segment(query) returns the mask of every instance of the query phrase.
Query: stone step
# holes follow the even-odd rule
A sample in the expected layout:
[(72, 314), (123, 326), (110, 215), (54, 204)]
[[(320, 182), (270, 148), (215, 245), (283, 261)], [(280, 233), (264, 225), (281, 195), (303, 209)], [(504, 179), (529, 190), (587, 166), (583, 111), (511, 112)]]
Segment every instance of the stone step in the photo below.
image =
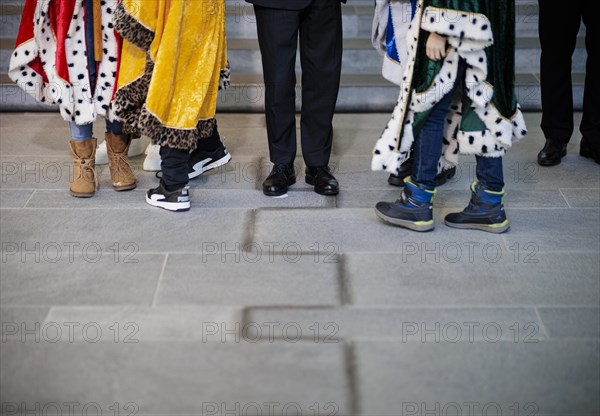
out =
[[(370, 40), (373, 6), (372, 0), (355, 0), (343, 7), (344, 37), (343, 73), (338, 107), (338, 111), (390, 111), (397, 98), (397, 88), (383, 79), (380, 74), (382, 58), (373, 50)], [(233, 86), (219, 97), (219, 111), (262, 111), (263, 103), (262, 68), (256, 36), (255, 18), (252, 6), (242, 0), (226, 0), (229, 56), (233, 71)], [(517, 83), (523, 109), (540, 110), (539, 75), (539, 65), (540, 51), (537, 37), (538, 3), (530, 0), (517, 0), (517, 50), (516, 55)], [(3, 1), (0, 5), (0, 94), (0, 110), (38, 110), (47, 111), (48, 107), (37, 104), (10, 82), (6, 74), (24, 1)], [(581, 108), (585, 73), (585, 29), (582, 25), (573, 59), (575, 107)], [(300, 71), (299, 56), (296, 65)]]
[[(386, 112), (391, 111), (397, 101), (398, 93), (398, 87), (388, 82), (378, 74), (343, 74), (340, 87), (340, 92), (337, 105), (337, 111), (344, 112)], [(234, 74), (231, 88), (221, 93), (218, 100), (218, 112), (262, 112), (264, 108), (264, 88), (262, 76), (258, 74)], [(6, 74), (1, 74), (0, 79), (0, 111), (56, 111), (54, 107), (43, 106), (37, 103), (17, 86), (11, 83)], [(524, 110), (537, 111), (541, 110), (541, 100), (539, 82), (539, 77), (534, 74), (520, 73), (516, 77), (519, 102)], [(574, 104), (576, 109), (581, 109), (583, 104), (583, 97), (585, 73), (573, 73)], [(300, 109), (301, 93), (297, 85), (297, 109)]]
[[(241, 0), (226, 1), (227, 29), (229, 38), (256, 38), (256, 27), (253, 6)], [(373, 1), (353, 1), (352, 4), (345, 5), (342, 9), (344, 34), (345, 37), (359, 37), (370, 38), (371, 32), (373, 12)], [(537, 2), (531, 1), (517, 2), (516, 30), (517, 36), (537, 36), (538, 28), (538, 7)], [(14, 37), (17, 33), (24, 2), (14, 1), (0, 3), (0, 14), (1, 20), (0, 37)], [(581, 35), (585, 32), (582, 24)]]
[[(344, 52), (342, 60), (342, 72), (347, 73), (371, 73), (375, 74), (381, 72), (382, 59), (374, 49), (369, 39), (357, 38), (345, 38), (344, 43)], [(257, 39), (229, 39), (228, 44), (228, 56), (233, 71), (239, 73), (262, 73), (261, 57)], [(541, 52), (538, 39), (534, 37), (522, 37), (517, 39), (516, 46), (516, 72), (539, 72), (539, 65)], [(7, 71), (15, 43), (14, 38), (0, 38), (0, 69)], [(573, 70), (577, 72), (584, 72), (586, 59), (585, 42), (583, 38), (578, 38), (576, 51), (573, 57)], [(299, 71), (301, 67), (299, 54), (297, 54), (296, 70)]]

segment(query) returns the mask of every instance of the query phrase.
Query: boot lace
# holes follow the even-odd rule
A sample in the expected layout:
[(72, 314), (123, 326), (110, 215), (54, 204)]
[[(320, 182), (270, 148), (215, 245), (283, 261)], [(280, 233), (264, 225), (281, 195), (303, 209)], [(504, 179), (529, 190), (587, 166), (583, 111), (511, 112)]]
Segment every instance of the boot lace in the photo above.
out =
[(81, 179), (88, 180), (90, 174), (92, 175), (93, 181), (95, 184), (96, 188), (99, 188), (99, 182), (97, 173), (94, 166), (94, 159), (87, 159), (79, 158), (74, 161), (79, 164), (79, 174), (75, 180)]
[(112, 171), (114, 177), (119, 178), (127, 176), (132, 169), (126, 152), (117, 153), (109, 152), (109, 158), (112, 163), (108, 166)]

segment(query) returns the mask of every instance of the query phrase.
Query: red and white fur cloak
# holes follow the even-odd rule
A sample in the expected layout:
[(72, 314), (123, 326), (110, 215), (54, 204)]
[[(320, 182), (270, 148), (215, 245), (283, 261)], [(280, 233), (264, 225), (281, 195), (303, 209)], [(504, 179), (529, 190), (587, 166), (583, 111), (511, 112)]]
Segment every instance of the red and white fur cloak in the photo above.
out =
[(63, 119), (81, 125), (93, 122), (98, 114), (114, 121), (112, 103), (117, 83), (120, 55), (120, 41), (112, 22), (113, 13), (118, 4), (117, 0), (101, 1), (101, 25), (102, 59), (97, 63), (97, 81), (93, 92), (88, 68), (84, 0), (26, 0), (16, 44), (16, 48), (12, 55), (8, 73), (11, 79), (39, 102), (58, 105)]

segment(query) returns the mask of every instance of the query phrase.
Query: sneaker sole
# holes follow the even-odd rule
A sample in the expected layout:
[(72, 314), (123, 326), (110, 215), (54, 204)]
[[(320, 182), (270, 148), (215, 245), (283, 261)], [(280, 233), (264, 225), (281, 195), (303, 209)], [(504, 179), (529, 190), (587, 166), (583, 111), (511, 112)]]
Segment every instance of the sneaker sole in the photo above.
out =
[[(216, 161), (203, 167), (203, 161), (197, 163), (192, 167), (193, 171), (188, 174), (188, 178), (191, 179), (195, 178), (208, 171), (217, 168), (226, 164), (232, 159), (231, 154), (228, 154)], [(201, 166), (198, 168), (196, 167)]]
[(496, 234), (500, 234), (505, 232), (509, 230), (510, 228), (508, 221), (507, 221), (496, 226), (481, 224), (458, 224), (445, 221), (445, 225), (452, 228), (463, 229), (470, 229), (482, 231)]
[(188, 211), (191, 206), (190, 202), (181, 202), (177, 203), (173, 202), (164, 202), (156, 201), (151, 199), (146, 196), (146, 202), (150, 205), (174, 212), (179, 212)]
[(393, 225), (419, 232), (425, 232), (433, 230), (435, 227), (433, 220), (430, 222), (414, 222), (403, 220), (388, 216), (375, 209), (375, 212), (378, 217), (384, 221)]

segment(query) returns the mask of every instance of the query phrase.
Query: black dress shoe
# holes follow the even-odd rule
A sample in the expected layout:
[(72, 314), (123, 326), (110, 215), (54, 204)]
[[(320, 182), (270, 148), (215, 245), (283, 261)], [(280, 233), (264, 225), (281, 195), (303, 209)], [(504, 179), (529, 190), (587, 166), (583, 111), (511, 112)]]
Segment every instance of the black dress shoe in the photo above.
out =
[(440, 186), (445, 184), (448, 180), (452, 179), (456, 174), (456, 167), (452, 167), (452, 168), (444, 170), (437, 175), (436, 178), (436, 186)]
[(296, 182), (296, 178), (293, 164), (278, 164), (273, 167), (271, 172), (263, 183), (263, 191), (266, 196), (280, 196), (285, 195), (288, 191), (288, 187), (292, 185)]
[(562, 157), (566, 156), (567, 152), (567, 145), (558, 140), (551, 139), (547, 139), (544, 148), (539, 152), (537, 158), (538, 164), (542, 166), (551, 166), (558, 165), (561, 161)]
[[(595, 148), (591, 145), (590, 141), (583, 137), (580, 143), (580, 154), (582, 157), (589, 158), (593, 159), (597, 164), (600, 164), (600, 149)], [(599, 147), (600, 146), (600, 142), (598, 142)]]
[(335, 177), (332, 175), (328, 166), (323, 166), (321, 167), (307, 167), (305, 178), (306, 183), (314, 186), (314, 191), (319, 194), (330, 196), (339, 194), (339, 184)]
[[(388, 179), (388, 183), (393, 186), (404, 187), (404, 179), (410, 175), (412, 171), (407, 171), (403, 170), (403, 166), (410, 161), (411, 167), (412, 170), (412, 160), (408, 159), (406, 163), (401, 165), (400, 174), (398, 175), (391, 174)], [(436, 186), (440, 186), (445, 184), (448, 180), (453, 178), (456, 174), (456, 166), (451, 168), (443, 171), (436, 176)]]
[(397, 175), (393, 174), (390, 174), (388, 181), (389, 184), (394, 186), (403, 187), (404, 185), (404, 179), (409, 176), (412, 172), (413, 164), (413, 159), (409, 157), (405, 162), (401, 164), (399, 172)]

